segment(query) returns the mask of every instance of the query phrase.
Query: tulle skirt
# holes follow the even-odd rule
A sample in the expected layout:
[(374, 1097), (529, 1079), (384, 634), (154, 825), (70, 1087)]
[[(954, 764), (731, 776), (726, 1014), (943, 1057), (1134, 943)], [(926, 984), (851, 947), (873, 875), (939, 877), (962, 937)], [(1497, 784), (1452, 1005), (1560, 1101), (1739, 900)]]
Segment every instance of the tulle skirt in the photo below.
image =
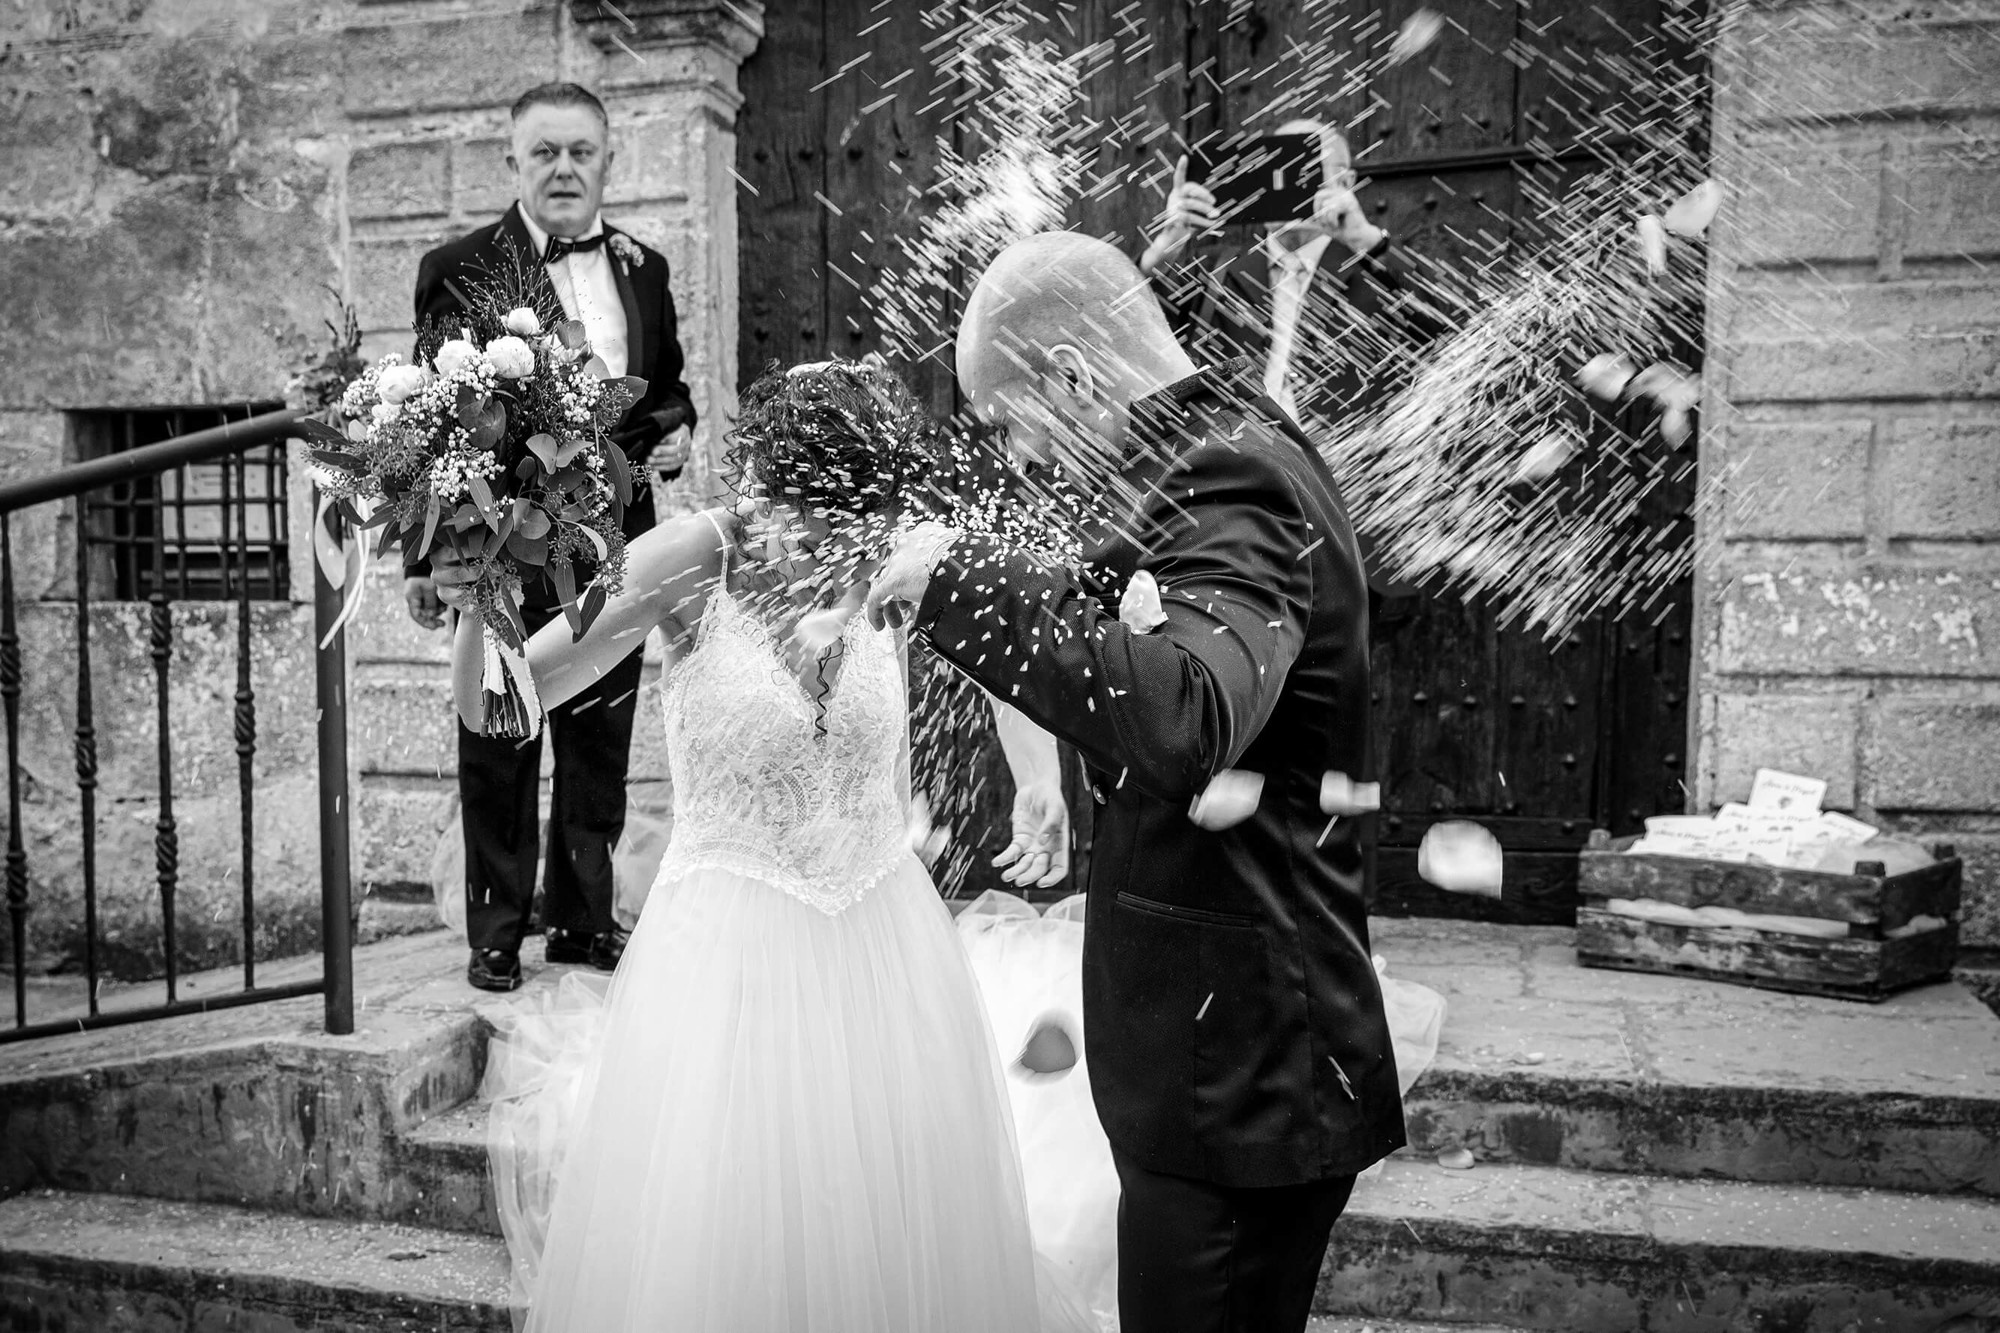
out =
[[(1003, 1059), (1009, 1061), (1008, 1084), (1033, 1233), (1038, 1252), (1066, 1285), (1109, 1327), (1116, 1318), (1116, 1226), (1119, 1186), (1109, 1147), (1092, 1103), (1081, 1017), (1082, 894), (1058, 903), (1041, 916), (1023, 898), (991, 891), (970, 904), (957, 919)], [(1386, 975), (1386, 963), (1376, 958), (1402, 1093), (1406, 1093), (1436, 1056), (1445, 999), (1432, 989)], [(1064, 1075), (1031, 1076), (1014, 1061), (1034, 1029), (1048, 1021), (1060, 1025), (1076, 1044), (1079, 1062)]]
[(486, 1085), (496, 1196), (530, 1330), (669, 1330), (674, 1333), (1071, 1333), (1094, 1324), (1045, 1269), (1038, 1282), (1003, 1076), (963, 946), (922, 865), (914, 857), (844, 912), (829, 917), (752, 878), (710, 870), (655, 886), (613, 979), (571, 973), (554, 996), (506, 1021), (492, 1047)]

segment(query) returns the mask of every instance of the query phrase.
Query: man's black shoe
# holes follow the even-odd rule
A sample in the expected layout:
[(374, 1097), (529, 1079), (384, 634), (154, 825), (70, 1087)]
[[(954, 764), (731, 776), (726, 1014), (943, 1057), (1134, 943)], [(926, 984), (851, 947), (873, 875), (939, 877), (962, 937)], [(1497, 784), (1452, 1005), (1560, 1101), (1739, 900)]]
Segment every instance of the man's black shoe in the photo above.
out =
[(518, 954), (506, 949), (472, 950), (467, 972), (467, 981), (475, 988), (496, 992), (511, 992), (522, 984), (522, 974)]
[(610, 930), (595, 936), (590, 948), (588, 961), (592, 967), (606, 971), (614, 971), (622, 958), (629, 936), (628, 931), (615, 927)]
[(596, 936), (586, 932), (555, 929), (546, 931), (545, 961), (552, 964), (578, 964), (591, 962)]

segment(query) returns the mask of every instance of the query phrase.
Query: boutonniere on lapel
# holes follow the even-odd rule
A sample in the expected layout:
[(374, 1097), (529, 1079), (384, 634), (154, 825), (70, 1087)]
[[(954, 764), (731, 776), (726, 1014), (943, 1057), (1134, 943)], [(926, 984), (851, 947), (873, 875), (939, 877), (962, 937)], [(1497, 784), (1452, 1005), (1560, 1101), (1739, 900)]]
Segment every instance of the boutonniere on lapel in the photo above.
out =
[(635, 269), (644, 266), (644, 252), (640, 246), (624, 233), (613, 232), (610, 237), (608, 243), (612, 251), (624, 266)]
[(1154, 576), (1143, 568), (1132, 575), (1120, 600), (1119, 619), (1136, 633), (1147, 634), (1166, 621), (1162, 606), (1159, 586)]

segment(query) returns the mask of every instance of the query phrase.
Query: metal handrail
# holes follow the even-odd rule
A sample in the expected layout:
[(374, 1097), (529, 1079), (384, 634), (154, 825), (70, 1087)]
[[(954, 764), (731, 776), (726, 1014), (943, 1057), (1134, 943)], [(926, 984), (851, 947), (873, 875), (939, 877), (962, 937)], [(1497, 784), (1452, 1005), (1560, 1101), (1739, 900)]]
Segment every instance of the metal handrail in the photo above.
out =
[[(18, 752), (21, 666), (13, 590), (10, 516), (33, 505), (80, 497), (93, 490), (278, 444), (296, 436), (305, 412), (271, 412), (0, 486), (0, 692), (7, 740), (9, 826), (5, 859), (8, 914), (14, 918), (15, 1024), (0, 1028), (0, 1043), (319, 993), (325, 998), (325, 1031), (342, 1036), (354, 1030), (352, 902), (344, 633), (332, 631), (342, 607), (341, 593), (328, 583), (319, 558), (312, 558), (315, 598), (315, 669), (319, 715), (317, 736), (321, 870), (322, 978), (316, 982), (260, 987), (255, 984), (253, 939), (249, 931), (249, 791), (244, 792), (246, 958), (244, 991), (194, 1000), (179, 1000), (174, 993), (171, 890), (178, 863), (178, 845), (172, 813), (166, 706), (172, 623), (168, 596), (157, 587), (151, 600), (153, 655), (159, 679), (162, 812), (157, 840), (168, 925), (167, 1003), (118, 1012), (99, 1012), (93, 989), (88, 1016), (31, 1024), (27, 1022), (22, 932), (28, 897), (27, 863), (22, 841)], [(89, 685), (88, 567), (81, 532), (77, 539), (79, 685), (77, 747), (78, 786), (87, 824), (94, 804), (96, 758)], [(244, 563), (239, 606), (239, 678), (235, 717), (240, 767), (248, 784), (255, 749), (255, 707), (249, 681), (247, 533), (238, 531), (238, 552)], [(87, 929), (94, 944), (94, 900), (88, 887), (92, 837), (85, 833)], [(315, 511), (336, 543), (345, 536), (339, 515)], [(317, 531), (308, 537), (308, 549), (317, 549)]]
[(211, 461), (262, 445), (275, 444), (297, 434), (296, 426), (307, 414), (293, 410), (282, 410), (182, 435), (165, 441), (74, 464), (48, 474), (0, 485), (0, 514), (12, 513), (37, 504), (68, 498), (125, 481), (158, 474), (178, 466)]

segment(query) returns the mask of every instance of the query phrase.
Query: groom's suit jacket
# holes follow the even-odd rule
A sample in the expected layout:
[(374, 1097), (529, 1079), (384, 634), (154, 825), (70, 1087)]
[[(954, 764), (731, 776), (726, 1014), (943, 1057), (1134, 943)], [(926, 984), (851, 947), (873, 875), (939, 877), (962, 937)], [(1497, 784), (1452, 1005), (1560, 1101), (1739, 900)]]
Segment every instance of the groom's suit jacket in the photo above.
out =
[[(1241, 1187), (1294, 1185), (1361, 1170), (1405, 1141), (1397, 1078), (1365, 921), (1364, 823), (1342, 817), (1329, 830), (1317, 802), (1326, 770), (1369, 779), (1367, 592), (1355, 539), (1333, 482), (1307, 438), (1254, 387), (1246, 362), (1192, 376), (1138, 405), (1122, 479), (1132, 506), (1087, 556), (1081, 577), (976, 537), (961, 537), (927, 589), (917, 618), (938, 653), (1084, 754), (1097, 802), (1084, 943), (1085, 1040), (1098, 1115), (1114, 1148), (1148, 1169)], [(1262, 775), (1259, 804), (1244, 822), (1213, 833), (1190, 821), (1190, 802), (1227, 768)], [(1119, 620), (1119, 596), (1140, 568), (1158, 580), (1167, 623), (1143, 634)]]
[[(628, 373), (646, 379), (647, 391), (631, 408), (612, 436), (636, 462), (679, 426), (696, 424), (689, 386), (683, 381), (684, 357), (678, 341), (677, 314), (669, 286), (668, 264), (663, 255), (633, 240), (641, 262), (629, 264), (614, 254), (611, 265), (627, 321)], [(462, 308), (458, 294), (512, 270), (517, 261), (528, 263), (544, 288), (542, 307), (560, 310), (560, 302), (515, 204), (496, 222), (428, 252), (421, 261), (415, 295), (417, 322), (432, 318), (448, 323)], [(623, 524), (626, 537), (634, 537), (654, 526), (655, 516), (651, 487), (636, 487)], [(545, 611), (554, 605), (552, 592), (540, 580), (527, 591), (529, 603)], [(428, 574), (427, 561), (408, 567), (407, 574)], [(625, 235), (606, 223), (607, 234)]]

